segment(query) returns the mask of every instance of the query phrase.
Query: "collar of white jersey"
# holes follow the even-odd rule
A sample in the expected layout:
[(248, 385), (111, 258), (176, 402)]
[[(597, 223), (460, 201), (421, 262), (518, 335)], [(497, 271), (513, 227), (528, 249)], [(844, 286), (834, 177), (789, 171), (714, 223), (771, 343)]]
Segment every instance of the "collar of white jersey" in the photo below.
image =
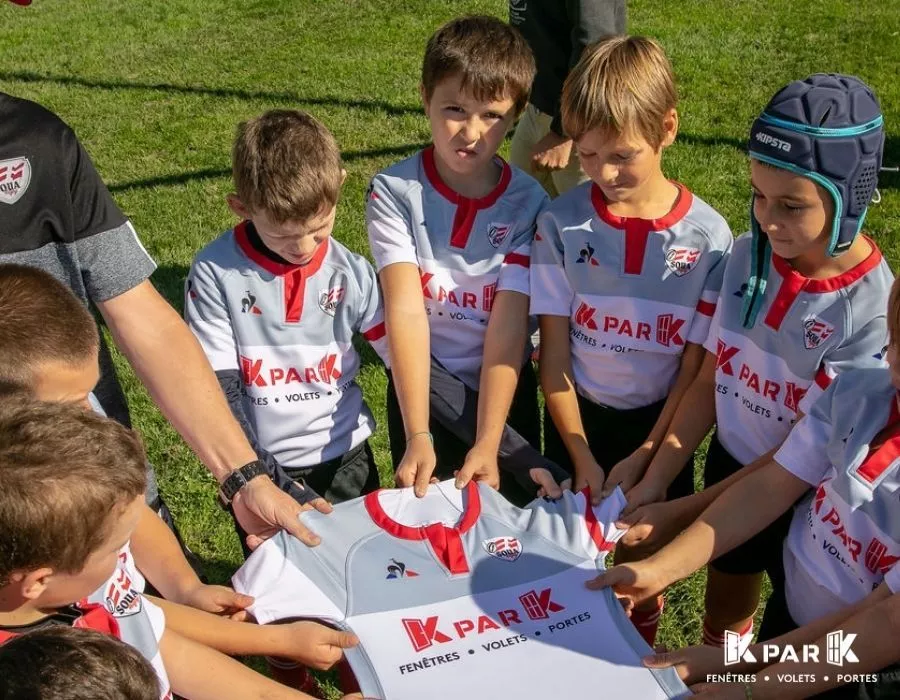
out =
[(387, 533), (397, 538), (409, 540), (423, 540), (428, 537), (427, 530), (436, 527), (453, 531), (459, 535), (464, 534), (474, 526), (481, 514), (481, 499), (478, 486), (473, 480), (461, 490), (456, 488), (453, 479), (430, 485), (424, 497), (417, 498), (412, 487), (400, 489), (380, 489), (367, 495), (365, 499), (365, 507), (373, 522)]

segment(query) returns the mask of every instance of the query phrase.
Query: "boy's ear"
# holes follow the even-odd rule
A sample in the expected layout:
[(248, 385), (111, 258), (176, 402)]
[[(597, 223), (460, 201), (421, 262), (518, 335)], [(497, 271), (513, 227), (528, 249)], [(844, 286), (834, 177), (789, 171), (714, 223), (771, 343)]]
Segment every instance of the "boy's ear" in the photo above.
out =
[(50, 579), (54, 574), (53, 570), (47, 567), (28, 572), (14, 572), (10, 577), (11, 584), (17, 586), (22, 597), (27, 600), (33, 601), (38, 599), (46, 590)]
[(666, 147), (671, 145), (674, 141), (677, 135), (679, 124), (679, 117), (676, 109), (672, 108), (664, 115), (663, 119), (664, 135), (661, 147)]
[(429, 110), (429, 101), (426, 95), (425, 85), (421, 83), (419, 85), (419, 91), (422, 102), (426, 116), (428, 116)]
[(226, 196), (226, 202), (233, 213), (241, 219), (251, 219), (249, 210), (245, 206), (236, 194), (232, 193)]

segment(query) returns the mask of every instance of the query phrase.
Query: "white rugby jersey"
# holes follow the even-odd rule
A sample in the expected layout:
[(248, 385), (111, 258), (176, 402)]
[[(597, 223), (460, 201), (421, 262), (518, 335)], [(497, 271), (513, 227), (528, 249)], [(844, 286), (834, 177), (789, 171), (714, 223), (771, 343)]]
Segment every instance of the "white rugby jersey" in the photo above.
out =
[(657, 674), (641, 666), (640, 658), (651, 651), (628, 620), (611, 590), (589, 591), (584, 582), (603, 569), (603, 558), (622, 533), (612, 524), (626, 502), (620, 490), (594, 508), (584, 493), (567, 493), (557, 502), (537, 500), (524, 510), (513, 507), (491, 488), (470, 483), (462, 492), (449, 481), (431, 486), (425, 498), (417, 499), (411, 489), (382, 490), (335, 507), (335, 513), (324, 518), (309, 510), (300, 518), (323, 536), (322, 544), (312, 549), (282, 532), (261, 546), (233, 577), (235, 589), (256, 598), (251, 610), (261, 624), (291, 617), (315, 617), (356, 633), (361, 645), (346, 652), (364, 695), (384, 700), (534, 698), (593, 696), (601, 687), (615, 687), (617, 697), (652, 699), (678, 696), (686, 690), (671, 668)]
[(116, 570), (107, 582), (87, 598), (87, 602), (102, 605), (114, 617), (119, 626), (121, 640), (138, 650), (152, 665), (159, 680), (162, 700), (171, 700), (172, 696), (169, 682), (159, 648), (160, 641), (165, 630), (165, 616), (162, 610), (142, 596), (145, 583), (143, 576), (137, 570), (128, 544), (119, 553)]
[(779, 445), (796, 422), (798, 412), (805, 413), (839, 372), (852, 367), (882, 366), (887, 337), (885, 310), (893, 276), (876, 243), (868, 239), (873, 251), (861, 264), (838, 276), (822, 280), (807, 279), (793, 269), (786, 260), (771, 254), (765, 295), (756, 324), (750, 330), (742, 326), (743, 295), (750, 272), (752, 238), (749, 232), (737, 238), (727, 268), (715, 317), (704, 347), (716, 356), (716, 414), (718, 439), (733, 457), (745, 465)]
[(715, 309), (733, 236), (726, 222), (716, 211), (677, 182), (679, 197), (671, 211), (663, 218), (652, 220), (616, 216), (610, 212), (600, 189), (590, 181), (556, 199), (539, 218), (531, 270), (531, 314), (569, 317), (572, 365), (577, 391), (591, 401), (618, 409), (630, 409), (649, 405), (666, 397), (675, 380), (686, 343), (703, 344)]
[(240, 370), (243, 379), (246, 411), (260, 444), (285, 467), (311, 466), (342, 455), (362, 442), (374, 431), (374, 420), (355, 381), (361, 361), (352, 343), (353, 334), (360, 331), (384, 359), (384, 326), (377, 281), (369, 263), (330, 237), (319, 247), (310, 263), (301, 266), (276, 263), (252, 247), (245, 221), (204, 247), (194, 260), (187, 284), (184, 316), (203, 347), (214, 370)]
[(452, 190), (441, 180), (434, 162), (433, 146), (379, 173), (372, 181), (367, 198), (366, 218), (370, 245), (378, 271), (394, 263), (412, 263), (419, 267), (426, 310), (429, 317), (431, 353), (449, 371), (473, 389), (478, 390), (486, 329), (496, 291), (510, 290), (529, 295), (529, 266), (536, 216), (549, 199), (537, 180), (498, 158), (503, 170), (500, 181), (491, 193), (480, 199), (463, 197)]
[[(885, 580), (893, 593), (900, 592), (900, 567), (895, 566), (900, 557), (900, 434), (900, 397), (890, 381), (890, 372), (887, 368), (850, 370), (839, 375), (807, 415), (801, 419), (774, 457), (778, 463), (816, 489), (795, 510), (784, 552), (787, 603), (792, 616), (799, 626), (859, 601)], [(869, 443), (885, 428), (889, 429), (883, 444), (872, 451)]]

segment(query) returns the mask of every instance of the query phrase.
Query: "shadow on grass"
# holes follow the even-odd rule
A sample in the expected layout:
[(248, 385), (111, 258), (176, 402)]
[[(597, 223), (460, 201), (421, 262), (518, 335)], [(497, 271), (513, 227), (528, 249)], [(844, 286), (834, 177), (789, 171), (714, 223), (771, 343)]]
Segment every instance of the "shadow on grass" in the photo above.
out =
[[(231, 168), (208, 168), (199, 170), (128, 181), (109, 185), (110, 192), (117, 193), (137, 189), (143, 189), (161, 186), (169, 186), (185, 184), (189, 182), (231, 176)], [(427, 142), (359, 151), (350, 151), (342, 153), (342, 162), (349, 163), (360, 159), (388, 156), (406, 157), (427, 146)]]
[(380, 110), (392, 115), (421, 114), (422, 110), (420, 106), (410, 106), (396, 105), (381, 100), (367, 99), (350, 100), (333, 96), (319, 97), (307, 97), (295, 92), (283, 91), (255, 91), (224, 87), (212, 87), (144, 82), (110, 79), (92, 79), (73, 76), (42, 73), (31, 71), (0, 71), (0, 80), (23, 83), (45, 83), (108, 90), (132, 90), (203, 95), (221, 97), (234, 97), (247, 100), (264, 100), (287, 103), (294, 105), (333, 106), (369, 110)]

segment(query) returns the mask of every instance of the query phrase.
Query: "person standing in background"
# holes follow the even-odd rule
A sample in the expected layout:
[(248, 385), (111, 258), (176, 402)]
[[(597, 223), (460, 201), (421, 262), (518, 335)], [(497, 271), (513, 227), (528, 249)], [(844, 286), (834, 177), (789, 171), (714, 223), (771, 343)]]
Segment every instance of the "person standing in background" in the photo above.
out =
[(535, 58), (537, 70), (528, 104), (517, 125), (510, 148), (510, 162), (529, 173), (540, 182), (552, 198), (589, 179), (583, 173), (572, 141), (563, 132), (560, 114), (560, 98), (564, 81), (586, 46), (606, 36), (625, 33), (626, 22), (626, 0), (509, 0), (509, 23), (518, 28), (529, 43)]

